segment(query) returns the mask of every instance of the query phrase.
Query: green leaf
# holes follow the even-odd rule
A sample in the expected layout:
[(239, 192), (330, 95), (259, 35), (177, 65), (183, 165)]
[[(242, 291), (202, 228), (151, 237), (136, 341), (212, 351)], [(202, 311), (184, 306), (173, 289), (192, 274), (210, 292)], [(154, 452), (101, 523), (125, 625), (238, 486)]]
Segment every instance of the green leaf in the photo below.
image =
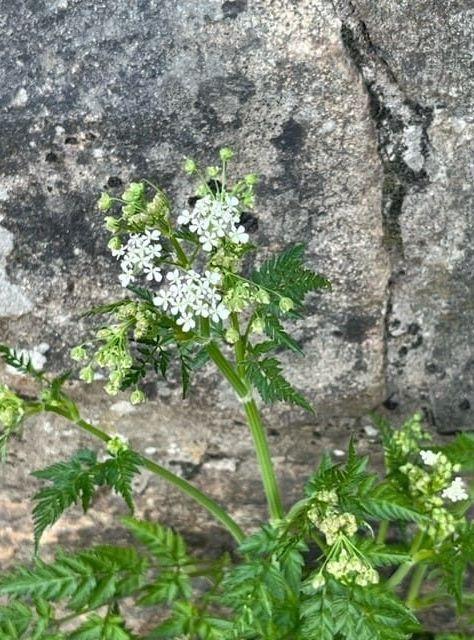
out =
[[(76, 610), (105, 603), (119, 597), (124, 597), (136, 588), (147, 571), (147, 562), (138, 555), (134, 549), (109, 546), (101, 546), (73, 555), (59, 553), (53, 563), (46, 563), (38, 559), (32, 567), (22, 566), (15, 568), (12, 572), (3, 574), (0, 578), (0, 595), (17, 599), (28, 598), (41, 598), (50, 602), (68, 600), (69, 608)], [(129, 577), (134, 577), (136, 581), (131, 581)]]
[(451, 462), (460, 464), (463, 469), (468, 472), (474, 471), (474, 433), (463, 432), (465, 433), (458, 434), (452, 442), (446, 446), (440, 448), (440, 450), (447, 455)]
[(123, 619), (118, 615), (109, 614), (103, 617), (93, 613), (86, 622), (68, 636), (72, 640), (133, 640), (134, 636), (125, 628)]
[(130, 303), (132, 299), (127, 298), (122, 300), (96, 306), (81, 314), (81, 317), (87, 318), (96, 315), (103, 315), (115, 312), (119, 308)]
[(114, 489), (118, 494), (122, 496), (132, 513), (134, 509), (132, 494), (132, 482), (135, 475), (140, 473), (141, 459), (136, 453), (129, 449), (125, 449), (120, 451), (113, 457), (97, 465), (94, 470), (94, 482), (98, 485), (106, 485)]
[(296, 308), (301, 307), (307, 293), (323, 288), (327, 290), (331, 286), (327, 279), (306, 268), (303, 263), (304, 255), (304, 245), (297, 244), (272, 257), (264, 262), (260, 268), (252, 273), (251, 280), (270, 293), (274, 292), (280, 296), (287, 297), (294, 301)]
[(299, 345), (284, 329), (278, 318), (274, 315), (270, 314), (266, 314), (263, 319), (264, 321), (264, 333), (277, 345), (286, 348), (298, 353), (303, 354), (303, 351)]
[(56, 463), (42, 470), (32, 472), (35, 477), (51, 482), (52, 484), (39, 490), (33, 498), (36, 503), (33, 512), (35, 544), (37, 550), (42, 535), (47, 527), (52, 526), (59, 518), (66, 509), (80, 501), (85, 513), (89, 508), (97, 486), (107, 485), (115, 490), (118, 494), (122, 496), (129, 508), (133, 512), (132, 487), (133, 478), (139, 471), (141, 460), (137, 454), (127, 448), (118, 452), (116, 456), (110, 458), (98, 464), (96, 455), (93, 451), (85, 449), (78, 452), (68, 461)]
[(84, 511), (88, 509), (95, 491), (94, 487), (93, 470), (96, 464), (96, 454), (92, 451), (86, 449), (78, 452), (67, 462), (56, 463), (44, 469), (31, 473), (35, 477), (52, 482), (52, 486), (45, 487), (36, 493), (32, 498), (36, 502), (33, 512), (35, 546), (37, 550), (42, 535), (46, 528), (54, 524), (66, 509), (80, 500)]
[(309, 403), (299, 392), (295, 390), (283, 376), (280, 362), (275, 357), (271, 357), (260, 360), (250, 360), (245, 363), (245, 373), (248, 380), (259, 392), (264, 402), (270, 404), (276, 401), (285, 401), (300, 406), (313, 414), (315, 412)]
[(130, 517), (123, 517), (122, 522), (131, 532), (148, 550), (151, 554), (159, 560), (162, 566), (188, 564), (191, 560), (190, 556), (188, 555), (186, 545), (181, 535), (168, 528), (153, 522), (143, 521)]
[(6, 345), (0, 344), (0, 358), (4, 360), (5, 363), (20, 372), (25, 374), (30, 375), (39, 380), (43, 379), (43, 374), (34, 367), (29, 356), (10, 348)]

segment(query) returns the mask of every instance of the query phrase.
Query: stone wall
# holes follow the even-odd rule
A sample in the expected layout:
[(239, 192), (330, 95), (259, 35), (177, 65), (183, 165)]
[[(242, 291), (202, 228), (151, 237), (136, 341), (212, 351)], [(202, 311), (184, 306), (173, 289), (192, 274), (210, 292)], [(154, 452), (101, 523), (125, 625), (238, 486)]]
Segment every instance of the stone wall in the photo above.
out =
[[(163, 185), (181, 206), (189, 196), (189, 184), (178, 169), (185, 154), (210, 161), (218, 147), (230, 144), (236, 151), (235, 173), (252, 170), (261, 175), (255, 239), (265, 253), (305, 240), (311, 265), (331, 279), (334, 289), (313, 299), (309, 317), (294, 327), (307, 358), (287, 358), (288, 373), (317, 407), (316, 419), (278, 407), (266, 411), (272, 447), (288, 501), (296, 497), (322, 446), (340, 449), (350, 429), (362, 434), (362, 446), (368, 448), (365, 414), (376, 407), (399, 418), (420, 407), (440, 434), (471, 427), (474, 402), (472, 221), (470, 213), (469, 145), (472, 141), (472, 76), (468, 54), (473, 15), (468, 0), (299, 0), (133, 0), (23, 0), (21, 12), (10, 0), (0, 0), (1, 59), (0, 260), (0, 341), (32, 351), (54, 371), (68, 366), (67, 351), (87, 329), (79, 312), (118, 295), (117, 268), (105, 248), (106, 235), (94, 204), (103, 187), (117, 192), (130, 179), (145, 177)], [(96, 390), (72, 388), (90, 418), (130, 436), (134, 445), (179, 471), (229, 504), (242, 524), (255, 524), (263, 507), (256, 466), (239, 411), (229, 391), (209, 367), (190, 401), (181, 402), (176, 386), (150, 385), (151, 403), (135, 409)], [(24, 432), (6, 469), (0, 503), (3, 560), (31, 550), (28, 497), (36, 486), (28, 472), (75, 450), (76, 432), (58, 419), (40, 419)], [(140, 511), (178, 526), (187, 525), (196, 539), (210, 526), (207, 517), (163, 485), (143, 475), (136, 486)], [(100, 514), (100, 504), (89, 516), (73, 515), (50, 533), (49, 542), (121, 536), (117, 523)], [(11, 384), (27, 393), (30, 382), (4, 374)]]

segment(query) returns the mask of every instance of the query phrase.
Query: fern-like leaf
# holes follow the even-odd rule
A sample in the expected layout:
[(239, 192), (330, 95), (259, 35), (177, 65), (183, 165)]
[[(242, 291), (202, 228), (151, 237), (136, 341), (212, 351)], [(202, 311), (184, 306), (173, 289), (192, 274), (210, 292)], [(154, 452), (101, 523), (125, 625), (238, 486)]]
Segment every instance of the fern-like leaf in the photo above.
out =
[(35, 477), (49, 481), (53, 484), (43, 488), (35, 494), (33, 498), (36, 502), (33, 512), (35, 546), (37, 550), (42, 535), (46, 528), (53, 525), (67, 508), (80, 501), (85, 512), (89, 508), (94, 492), (93, 471), (96, 465), (96, 454), (88, 449), (77, 452), (68, 462), (56, 463), (42, 470), (32, 472)]
[(276, 401), (285, 401), (291, 404), (298, 405), (310, 412), (315, 413), (313, 409), (307, 400), (296, 390), (291, 385), (283, 376), (280, 362), (275, 357), (270, 357), (259, 360), (248, 360), (245, 367), (246, 376), (250, 383), (254, 385), (259, 392), (264, 402), (270, 404)]
[(315, 273), (304, 266), (304, 245), (297, 244), (272, 257), (263, 263), (260, 269), (254, 271), (251, 277), (252, 281), (268, 291), (270, 295), (274, 292), (280, 296), (291, 298), (295, 304), (296, 308), (301, 307), (307, 293), (323, 288), (328, 289), (330, 285), (329, 281), (322, 276)]

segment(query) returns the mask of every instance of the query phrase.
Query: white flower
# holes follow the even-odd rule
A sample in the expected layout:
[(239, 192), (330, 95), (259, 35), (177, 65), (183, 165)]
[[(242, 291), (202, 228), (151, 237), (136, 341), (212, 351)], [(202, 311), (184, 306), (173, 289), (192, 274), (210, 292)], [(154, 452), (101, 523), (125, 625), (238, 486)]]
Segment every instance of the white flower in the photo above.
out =
[(114, 256), (121, 259), (121, 267), (122, 273), (119, 277), (122, 286), (126, 287), (131, 282), (135, 280), (135, 276), (145, 272), (147, 280), (161, 281), (162, 277), (160, 267), (156, 264), (156, 260), (160, 258), (162, 254), (162, 246), (160, 242), (161, 235), (158, 230), (148, 230), (141, 234), (131, 234), (127, 243), (119, 249), (111, 251)]
[(249, 238), (244, 228), (240, 223), (240, 216), (238, 208), (239, 200), (234, 196), (223, 194), (223, 199), (207, 195), (197, 201), (191, 212), (185, 208), (177, 220), (179, 224), (188, 225), (190, 230), (198, 235), (203, 251), (210, 252), (215, 247), (219, 246), (224, 238), (228, 238), (237, 245), (247, 243)]
[(221, 295), (217, 288), (221, 281), (221, 275), (217, 272), (208, 270), (201, 274), (193, 270), (183, 273), (176, 269), (167, 273), (166, 278), (169, 285), (164, 291), (160, 291), (153, 299), (154, 305), (164, 311), (170, 310), (171, 314), (175, 316), (177, 324), (183, 327), (184, 332), (196, 328), (196, 317), (206, 318), (210, 317), (216, 322), (228, 317), (229, 311), (222, 301)]
[(149, 280), (154, 280), (159, 283), (162, 279), (162, 274), (160, 268), (157, 266), (150, 265), (146, 265), (144, 268), (144, 272), (146, 275), (146, 279)]
[(122, 286), (123, 287), (127, 287), (134, 279), (132, 275), (128, 273), (123, 273), (119, 275), (119, 280)]
[(433, 466), (436, 465), (439, 459), (440, 453), (436, 453), (430, 450), (421, 450), (420, 452), (420, 456), (422, 459), (425, 465), (429, 466)]
[(469, 498), (465, 485), (461, 477), (456, 477), (452, 482), (450, 486), (443, 491), (442, 496), (444, 498), (446, 498), (453, 502), (461, 501), (465, 500)]

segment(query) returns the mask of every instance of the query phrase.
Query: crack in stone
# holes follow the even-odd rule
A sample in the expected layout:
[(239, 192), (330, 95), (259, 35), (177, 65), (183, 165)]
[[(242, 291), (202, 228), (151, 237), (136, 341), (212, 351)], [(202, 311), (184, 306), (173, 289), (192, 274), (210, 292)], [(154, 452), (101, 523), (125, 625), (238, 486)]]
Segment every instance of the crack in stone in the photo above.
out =
[[(433, 109), (417, 102), (407, 96), (389, 65), (372, 40), (366, 24), (359, 17), (354, 3), (350, 0), (333, 0), (334, 9), (341, 21), (341, 39), (348, 54), (363, 81), (369, 100), (369, 110), (377, 133), (378, 151), (384, 174), (382, 189), (382, 208), (383, 242), (391, 263), (391, 273), (387, 283), (386, 305), (384, 319), (384, 369), (387, 376), (388, 346), (392, 313), (394, 290), (398, 281), (405, 274), (403, 238), (400, 222), (404, 200), (411, 190), (423, 191), (430, 180), (425, 166), (431, 150), (428, 131), (433, 115)], [(396, 403), (391, 400), (391, 408), (396, 408)]]

